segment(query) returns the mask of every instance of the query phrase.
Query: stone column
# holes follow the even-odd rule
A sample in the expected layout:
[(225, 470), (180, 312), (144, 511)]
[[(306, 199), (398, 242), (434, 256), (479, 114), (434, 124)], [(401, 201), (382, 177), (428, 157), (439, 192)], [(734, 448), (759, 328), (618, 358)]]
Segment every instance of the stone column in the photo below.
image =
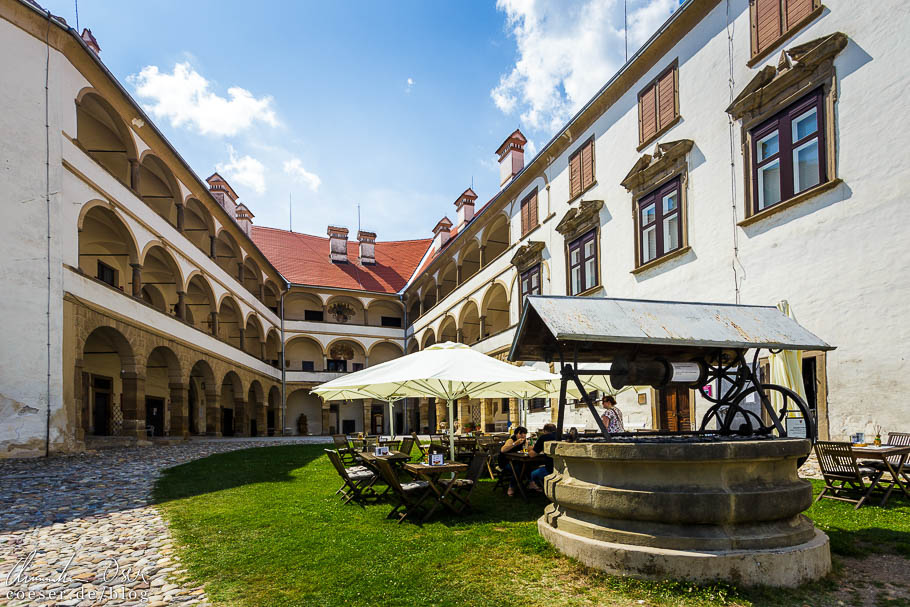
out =
[[(330, 405), (328, 401), (324, 401), (322, 405), (321, 412), (321, 435), (329, 435), (330, 415)], [(336, 433), (338, 433), (338, 429), (336, 428)]]
[(464, 433), (465, 424), (472, 421), (471, 410), (471, 401), (467, 398), (463, 398), (458, 400), (458, 417), (460, 432)]
[(140, 175), (139, 164), (137, 160), (129, 159), (130, 169), (130, 186), (133, 191), (138, 194), (140, 185)]
[(211, 334), (217, 338), (218, 336), (218, 320), (217, 313), (214, 311), (210, 313), (210, 324)]
[(486, 318), (484, 314), (483, 316), (479, 316), (479, 340), (483, 339), (486, 335), (485, 336), (486, 330)]
[(266, 344), (264, 341), (260, 341), (260, 360), (265, 361), (266, 357)]
[(419, 433), (423, 431), (424, 426), (429, 427), (429, 403), (427, 398), (420, 398), (418, 402), (418, 428), (415, 430)]
[(371, 425), (372, 399), (363, 399), (363, 431), (364, 435), (370, 434)]
[(365, 325), (369, 325), (369, 319), (368, 312), (366, 308), (364, 308), (363, 311), (364, 320), (363, 323)]
[(262, 302), (264, 302), (265, 289), (264, 288), (264, 283), (260, 283), (259, 286), (258, 295), (258, 299)]
[(185, 292), (178, 289), (177, 293), (178, 299), (176, 308), (177, 316), (180, 320), (186, 321), (186, 313)]
[(245, 334), (244, 336), (245, 331), (243, 327), (239, 326), (239, 322), (238, 320), (239, 340), (239, 349), (245, 352)]
[(437, 284), (435, 288), (435, 299), (436, 303), (439, 303), (441, 299), (441, 285)]
[(519, 424), (520, 416), (520, 412), (519, 408), (520, 404), (519, 399), (513, 398), (509, 398), (509, 419), (512, 423), (513, 428)]
[(215, 244), (216, 240), (215, 236), (211, 235), (210, 236), (210, 250), (209, 255), (212, 260), (216, 259)]
[(142, 297), (142, 266), (137, 263), (131, 263), (130, 266), (133, 270), (133, 297)]
[(237, 279), (240, 284), (243, 285), (244, 277), (244, 266), (242, 262), (237, 263), (238, 267)]
[(243, 397), (235, 395), (234, 402), (234, 436), (246, 437), (250, 435), (250, 423), (249, 425), (250, 414), (248, 407), (253, 405), (247, 403)]
[(222, 435), (221, 429), (222, 425), (220, 402), (220, 394), (213, 388), (207, 388), (205, 391), (206, 408), (205, 409), (205, 435), (221, 437)]
[(261, 402), (257, 402), (255, 406), (257, 426), (257, 436), (267, 436), (267, 406), (265, 401)]
[(487, 257), (486, 250), (486, 246), (479, 246), (480, 260), (480, 266), (481, 268), (486, 266), (488, 262)]
[(456, 284), (459, 285), (463, 282), (462, 277), (462, 266), (458, 265), (457, 267), (456, 265)]
[(145, 377), (135, 372), (124, 371), (121, 375), (122, 384), (121, 407), (123, 417), (122, 436), (133, 436), (139, 439), (146, 439), (145, 381)]
[(549, 398), (550, 410), (550, 421), (556, 425), (558, 418), (559, 398)]
[(461, 343), (465, 343), (464, 340), (463, 330), (461, 328), (457, 328), (456, 331), (456, 342)]
[(188, 388), (187, 384), (179, 382), (169, 382), (170, 402), (169, 414), (170, 418), (169, 435), (173, 437), (189, 437), (188, 393)]
[(481, 400), (480, 425), (482, 431), (487, 432), (487, 423), (492, 423), (493, 418), (492, 415), (492, 400), (487, 398)]
[(179, 232), (183, 233), (185, 224), (185, 209), (183, 203), (176, 203), (177, 217), (177, 223), (176, 227)]

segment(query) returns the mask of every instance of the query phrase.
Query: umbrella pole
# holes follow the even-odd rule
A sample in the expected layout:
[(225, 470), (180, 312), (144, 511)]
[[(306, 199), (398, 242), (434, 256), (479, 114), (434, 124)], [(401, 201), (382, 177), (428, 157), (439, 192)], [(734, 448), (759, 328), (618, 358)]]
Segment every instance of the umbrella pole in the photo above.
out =
[(454, 462), (455, 456), (454, 434), (453, 415), (453, 403), (452, 399), (447, 401), (448, 417), (449, 438), (450, 448), (450, 457)]
[(394, 440), (395, 436), (394, 424), (393, 405), (393, 401), (389, 399), (388, 403), (389, 411), (389, 425), (391, 440)]

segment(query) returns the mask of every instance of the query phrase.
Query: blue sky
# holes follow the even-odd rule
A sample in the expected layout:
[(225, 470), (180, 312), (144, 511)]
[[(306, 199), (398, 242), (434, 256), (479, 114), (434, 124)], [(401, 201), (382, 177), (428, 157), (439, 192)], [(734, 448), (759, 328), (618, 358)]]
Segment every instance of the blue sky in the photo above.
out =
[[(529, 138), (532, 155), (624, 63), (623, 0), (514, 0), (455, 2), (428, 1), (274, 2), (267, 8), (247, 2), (150, 2), (141, 4), (79, 0), (79, 26), (91, 28), (101, 47), (101, 59), (130, 91), (202, 179), (219, 169), (255, 215), (255, 224), (288, 228), (288, 194), (293, 197), (295, 231), (324, 235), (328, 223), (357, 229), (357, 204), (361, 207), (361, 227), (377, 232), (380, 240), (430, 237), (432, 228), (443, 215), (455, 219), (454, 200), (473, 181), (482, 203), (498, 191), (498, 169), (493, 151), (516, 126)], [(670, 15), (678, 0), (628, 0), (630, 55)], [(44, 0), (42, 4), (75, 26), (75, 0)]]

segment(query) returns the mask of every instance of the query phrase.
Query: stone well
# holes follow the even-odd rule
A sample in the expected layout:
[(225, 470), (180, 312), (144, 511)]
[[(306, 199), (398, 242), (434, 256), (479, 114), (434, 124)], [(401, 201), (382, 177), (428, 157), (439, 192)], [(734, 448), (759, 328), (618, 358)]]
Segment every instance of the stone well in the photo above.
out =
[(765, 585), (790, 587), (821, 578), (831, 570), (829, 539), (802, 514), (812, 503), (811, 484), (797, 476), (797, 460), (810, 452), (811, 444), (807, 439), (736, 439), (707, 436), (696, 437), (657, 437), (614, 438), (608, 442), (548, 442), (547, 448), (554, 461), (554, 472), (545, 480), (545, 492), (552, 502), (538, 522), (539, 533), (559, 550), (589, 566), (615, 574), (647, 579), (684, 579), (698, 582), (723, 581), (743, 586)]

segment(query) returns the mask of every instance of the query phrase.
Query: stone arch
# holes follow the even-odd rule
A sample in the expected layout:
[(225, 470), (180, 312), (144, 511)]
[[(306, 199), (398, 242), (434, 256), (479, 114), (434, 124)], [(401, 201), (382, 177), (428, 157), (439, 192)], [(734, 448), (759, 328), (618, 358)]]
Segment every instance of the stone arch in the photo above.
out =
[(219, 304), (216, 323), (217, 327), (217, 335), (219, 339), (239, 349), (242, 349), (242, 342), (241, 331), (243, 319), (241, 309), (234, 298), (229, 295), (225, 295), (221, 300)]
[(422, 307), (424, 314), (437, 304), (437, 298), (436, 279), (431, 277), (427, 279), (421, 291)]
[(221, 411), (219, 432), (224, 436), (244, 435), (248, 425), (246, 421), (246, 406), (244, 386), (240, 377), (235, 371), (231, 370), (225, 374), (220, 387), (220, 405)]
[(215, 382), (215, 374), (210, 364), (204, 358), (195, 362), (190, 371), (188, 379), (188, 433), (193, 434), (216, 434), (220, 427), (220, 412), (218, 398), (218, 387)]
[(348, 337), (340, 337), (334, 339), (328, 343), (325, 349), (326, 361), (326, 371), (335, 372), (347, 372), (359, 370), (365, 367), (367, 362), (366, 349), (362, 343), (355, 339)]
[(99, 435), (116, 435), (125, 434), (137, 436), (140, 431), (144, 437), (144, 398), (134, 348), (120, 330), (107, 325), (97, 324), (85, 328), (85, 336), (77, 340), (78, 356), (75, 371), (78, 427), (86, 434)]
[(96, 162), (127, 187), (132, 185), (133, 166), (137, 160), (137, 152), (134, 140), (127, 126), (110, 104), (99, 94), (92, 89), (83, 89), (76, 97), (77, 133), (76, 138), (78, 143)]
[(496, 281), (485, 292), (482, 302), (481, 317), (482, 339), (490, 335), (496, 334), (507, 329), (510, 323), (508, 292), (502, 282)]
[(440, 343), (445, 342), (458, 342), (458, 327), (455, 318), (448, 314), (442, 321), (439, 326), (438, 335), (439, 335), (438, 339)]
[(187, 283), (185, 299), (186, 320), (199, 330), (209, 333), (213, 332), (214, 321), (213, 316), (216, 312), (216, 302), (213, 290), (207, 277), (198, 270), (194, 270), (190, 275)]
[(81, 214), (78, 241), (79, 269), (85, 274), (96, 278), (129, 294), (133, 294), (134, 268), (138, 266), (139, 258), (135, 239), (126, 224), (116, 212), (102, 203), (96, 205), (85, 205)]
[(215, 235), (215, 227), (213, 218), (207, 208), (197, 199), (189, 196), (184, 203), (183, 233), (195, 246), (207, 256), (212, 254), (212, 241)]
[(369, 362), (369, 366), (374, 366), (401, 357), (404, 353), (400, 345), (394, 342), (388, 341), (378, 341), (371, 346), (367, 354)]
[(480, 321), (479, 308), (474, 300), (468, 300), (461, 309), (459, 321), (459, 326), (462, 336), (462, 342), (469, 345), (477, 342), (480, 338)]
[(434, 331), (431, 329), (427, 329), (422, 337), (421, 342), (421, 350), (436, 343), (436, 339)]
[(147, 435), (157, 437), (166, 435), (183, 436), (187, 425), (186, 403), (184, 393), (183, 374), (178, 356), (167, 346), (159, 345), (151, 349), (146, 358), (145, 371), (145, 402)]
[(510, 224), (508, 216), (503, 213), (499, 213), (491, 222), (485, 231), (483, 246), (484, 249), (482, 259), (484, 267), (504, 252), (510, 245), (510, 237), (509, 230)]
[(420, 347), (419, 343), (415, 337), (410, 337), (407, 343), (407, 354), (410, 354), (419, 351)]
[(286, 342), (285, 349), (285, 358), (287, 362), (286, 369), (291, 370), (316, 371), (324, 371), (324, 366), (325, 354), (322, 346), (317, 340), (305, 335), (295, 335)]
[(251, 256), (247, 256), (243, 262), (243, 286), (261, 302), (264, 298), (263, 288), (264, 288), (263, 274), (259, 266)]
[(238, 276), (240, 267), (243, 262), (242, 251), (236, 241), (226, 229), (223, 228), (217, 231), (214, 245), (215, 253), (215, 262), (230, 276), (234, 278)]
[(365, 312), (363, 304), (359, 299), (346, 295), (333, 295), (326, 301), (325, 306), (326, 313), (324, 320), (337, 323), (354, 324), (360, 325), (365, 324)]
[(267, 419), (266, 421), (267, 408), (264, 395), (264, 391), (259, 380), (254, 379), (250, 384), (247, 395), (247, 402), (250, 413), (248, 422), (249, 426), (248, 432), (250, 436), (264, 436), (266, 432)]
[[(183, 318), (179, 304), (182, 297), (184, 282), (181, 270), (173, 256), (159, 241), (153, 241), (147, 245), (141, 256), (141, 268), (140, 275), (142, 287), (139, 294), (146, 302), (166, 313)], [(163, 297), (164, 307), (162, 308), (153, 290), (147, 287), (154, 287)]]
[(439, 272), (439, 297), (441, 301), (443, 299), (448, 295), (453, 292), (457, 285), (457, 267), (453, 259)]
[(421, 301), (419, 296), (414, 296), (408, 307), (408, 324), (413, 324), (421, 315)]
[(263, 302), (267, 308), (268, 308), (277, 315), (279, 312), (279, 304), (281, 291), (275, 283), (270, 279), (267, 278), (263, 286)]
[(480, 248), (479, 243), (474, 239), (472, 239), (463, 247), (460, 259), (461, 273), (462, 280), (460, 284), (465, 282), (479, 271), (481, 259)]
[(324, 304), (320, 298), (314, 294), (305, 292), (293, 290), (284, 296), (284, 314), (286, 320), (293, 320), (300, 321), (307, 320), (308, 312), (311, 319), (318, 318), (325, 320)]
[(324, 430), (322, 424), (322, 400), (304, 387), (291, 392), (287, 398), (287, 416), (286, 425), (292, 428), (295, 434), (301, 435), (301, 415), (305, 416), (306, 426), (306, 434), (322, 434)]
[(270, 327), (267, 331), (265, 342), (265, 356), (264, 360), (276, 368), (280, 368), (281, 344), (280, 333), (278, 329), (274, 327)]
[(380, 299), (376, 299), (371, 301), (366, 310), (370, 325), (392, 327), (404, 327), (403, 315), (404, 311), (403, 306), (399, 301)]
[(173, 226), (178, 227), (178, 216), (177, 203), (182, 200), (179, 187), (176, 179), (171, 171), (162, 159), (147, 151), (141, 155), (139, 163), (139, 179), (137, 191), (141, 199), (160, 216)]
[(264, 354), (265, 336), (262, 324), (258, 317), (255, 313), (250, 313), (247, 317), (243, 337), (243, 347), (244, 351), (252, 356), (261, 360), (264, 358)]

